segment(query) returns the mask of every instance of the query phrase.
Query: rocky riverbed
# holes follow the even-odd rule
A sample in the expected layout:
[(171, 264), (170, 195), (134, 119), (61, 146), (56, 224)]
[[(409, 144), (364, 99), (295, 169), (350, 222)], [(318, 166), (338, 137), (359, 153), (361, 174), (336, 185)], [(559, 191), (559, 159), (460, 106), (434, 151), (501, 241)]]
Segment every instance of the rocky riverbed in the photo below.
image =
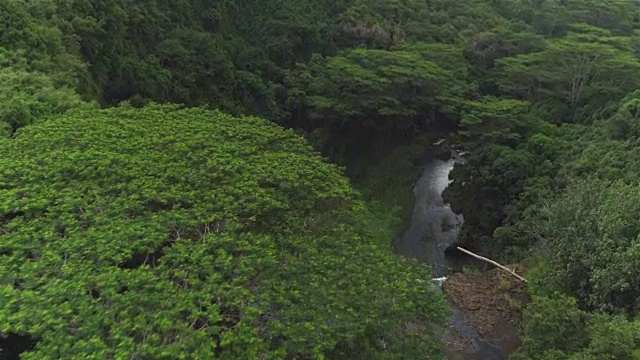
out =
[[(521, 319), (521, 311), (528, 302), (529, 298), (526, 288), (526, 284), (500, 269), (494, 269), (483, 272), (459, 273), (452, 274), (444, 283), (443, 288), (444, 292), (462, 313), (481, 338), (493, 344), (505, 354), (510, 354), (517, 350), (521, 343), (517, 331), (517, 326)], [(453, 335), (448, 338), (448, 358), (456, 360), (479, 360), (484, 359), (466, 339)], [(513, 266), (506, 266), (521, 274), (521, 267)]]

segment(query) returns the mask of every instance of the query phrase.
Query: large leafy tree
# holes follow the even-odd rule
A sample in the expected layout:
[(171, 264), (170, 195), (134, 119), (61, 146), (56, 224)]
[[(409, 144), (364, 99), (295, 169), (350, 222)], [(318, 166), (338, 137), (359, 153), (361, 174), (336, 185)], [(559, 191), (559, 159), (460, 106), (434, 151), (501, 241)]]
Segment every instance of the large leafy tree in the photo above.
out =
[(342, 121), (352, 118), (362, 118), (370, 121), (379, 118), (401, 118), (417, 116), (422, 111), (430, 109), (435, 110), (445, 96), (451, 93), (446, 85), (455, 86), (455, 76), (451, 72), (424, 58), (418, 52), (373, 50), (357, 49), (338, 56), (327, 58), (316, 57), (303, 74), (309, 77), (308, 90), (306, 97), (308, 104), (315, 112), (332, 121)]
[(459, 135), (469, 148), (476, 148), (482, 145), (495, 144), (515, 147), (534, 129), (539, 121), (528, 114), (529, 103), (522, 101), (488, 97), (477, 101), (467, 101), (464, 105), (461, 118)]
[[(407, 357), (409, 349), (423, 356), (437, 349), (436, 325), (444, 321), (444, 302), (420, 280), (423, 268), (396, 260), (386, 249), (376, 247), (362, 227), (363, 206), (337, 168), (322, 161), (300, 137), (258, 118), (236, 118), (200, 109), (180, 110), (171, 106), (150, 106), (140, 109), (124, 107), (102, 110), (79, 111), (19, 130), (15, 138), (0, 143), (3, 155), (0, 162), (0, 333), (28, 337), (38, 344), (23, 355), (24, 359), (121, 358), (281, 358), (286, 355), (322, 357), (344, 339), (368, 344), (368, 351)], [(409, 320), (420, 325), (406, 330)], [(409, 342), (426, 335), (422, 342)]]
[[(470, 90), (470, 86), (462, 80), (466, 74), (461, 51), (453, 47), (418, 44), (410, 48), (401, 48), (390, 51), (373, 49), (356, 49), (331, 57), (315, 56), (307, 65), (301, 65), (288, 75), (289, 88), (287, 106), (294, 118), (294, 124), (311, 130), (317, 128), (329, 130), (334, 135), (334, 143), (362, 144), (357, 138), (363, 135), (373, 138), (378, 134), (387, 134), (383, 137), (392, 138), (394, 134), (405, 134), (437, 124), (455, 125), (451, 118), (462, 96)], [(434, 50), (441, 50), (444, 58), (458, 64), (462, 63), (461, 67), (442, 66), (432, 59)]]
[(532, 101), (555, 121), (560, 122), (584, 121), (604, 112), (608, 106), (614, 105), (629, 92), (635, 90), (640, 83), (639, 71), (640, 65), (632, 52), (614, 38), (597, 36), (592, 28), (582, 26), (577, 29), (590, 30), (585, 34), (579, 33), (562, 39), (550, 41), (543, 51), (499, 60), (496, 75), (496, 81), (503, 92), (521, 99)]

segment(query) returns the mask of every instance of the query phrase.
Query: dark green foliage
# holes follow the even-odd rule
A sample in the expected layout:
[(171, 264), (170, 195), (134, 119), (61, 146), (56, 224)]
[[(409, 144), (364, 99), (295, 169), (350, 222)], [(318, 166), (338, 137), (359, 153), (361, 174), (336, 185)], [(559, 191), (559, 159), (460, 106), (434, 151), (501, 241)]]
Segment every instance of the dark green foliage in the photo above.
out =
[(578, 309), (575, 301), (571, 298), (556, 294), (552, 297), (541, 296), (535, 298), (524, 314), (523, 347), (513, 359), (584, 360), (608, 359), (612, 360), (625, 359), (633, 360), (640, 358), (640, 321), (629, 321), (620, 316), (611, 317), (599, 315), (593, 315)]
[(65, 36), (59, 28), (46, 25), (40, 16), (34, 16), (32, 12), (48, 13), (47, 9), (51, 4), (47, 2), (39, 2), (39, 6), (31, 6), (20, 0), (7, 0), (0, 3), (0, 50), (0, 60), (4, 69), (7, 60), (21, 63), (22, 70), (42, 72), (50, 76), (54, 86), (74, 87), (78, 82), (77, 78), (85, 73), (85, 65), (72, 53), (67, 50)]
[(586, 313), (578, 309), (573, 299), (557, 295), (552, 298), (546, 297), (534, 297), (532, 304), (526, 309), (523, 333), (525, 334), (524, 347), (530, 358), (558, 359), (566, 358), (567, 354), (575, 351), (587, 345), (588, 341), (586, 325), (587, 318)]
[(530, 177), (535, 175), (535, 169), (532, 165), (535, 161), (535, 157), (526, 150), (515, 150), (504, 146), (490, 145), (477, 150), (470, 156), (468, 164), (459, 166), (454, 169), (451, 176), (457, 179), (470, 179), (470, 181), (456, 181), (445, 190), (444, 196), (454, 204), (454, 210), (465, 214), (466, 227), (462, 235), (461, 241), (468, 243), (479, 242), (488, 253), (512, 260), (514, 255), (521, 251), (521, 248), (512, 249), (514, 239), (510, 238), (507, 242), (500, 242), (498, 238), (491, 239), (494, 230), (502, 225), (504, 219), (509, 217), (511, 210), (508, 206), (517, 199), (528, 183)]
[(537, 33), (549, 37), (559, 37), (565, 35), (569, 30), (572, 23), (584, 23), (609, 30), (618, 35), (631, 35), (637, 25), (637, 21), (640, 10), (637, 3), (630, 1), (622, 1), (612, 0), (608, 1), (588, 0), (564, 0), (560, 1), (550, 0), (493, 0), (494, 7), (500, 14), (508, 19), (522, 21), (532, 26)]
[(620, 106), (617, 111), (606, 123), (606, 127), (611, 137), (615, 140), (625, 140), (640, 137), (640, 91), (635, 91), (626, 97), (620, 102)]
[(511, 23), (507, 22), (489, 31), (479, 32), (473, 35), (469, 40), (468, 48), (467, 52), (470, 59), (480, 70), (489, 70), (493, 68), (496, 60), (507, 57), (511, 57), (523, 54), (540, 51), (545, 47), (545, 41), (544, 37), (531, 32), (529, 27), (519, 23)]
[(537, 230), (544, 239), (550, 260), (553, 279), (577, 297), (585, 308), (613, 312), (624, 310), (630, 313), (635, 313), (640, 305), (636, 302), (640, 292), (635, 261), (638, 256), (635, 245), (640, 231), (636, 220), (640, 205), (638, 187), (634, 185), (627, 185), (619, 181), (614, 183), (591, 179), (568, 188), (566, 193), (547, 207), (543, 208), (537, 218), (546, 220), (536, 224)]
[[(152, 106), (141, 109), (124, 108), (84, 111), (21, 129), (14, 140), (2, 142), (0, 201), (0, 315), (1, 333), (28, 335), (39, 340), (35, 349), (23, 356), (27, 359), (91, 357), (198, 358), (280, 358), (287, 353), (320, 356), (342, 339), (359, 339), (365, 327), (383, 337), (399, 355), (406, 352), (410, 334), (393, 339), (407, 320), (422, 321), (421, 335), (434, 340), (435, 326), (443, 321), (443, 300), (418, 280), (424, 269), (399, 262), (385, 249), (373, 244), (369, 234), (357, 229), (364, 224), (362, 204), (335, 167), (322, 162), (299, 137), (257, 118), (233, 118), (223, 113)], [(437, 343), (422, 342), (421, 354), (435, 351)]]
[(536, 126), (538, 121), (529, 114), (529, 103), (523, 101), (504, 99), (498, 99), (489, 97), (478, 101), (469, 101), (465, 103), (461, 118), (460, 129), (458, 133), (469, 148), (473, 149), (485, 144), (492, 144), (516, 147)]

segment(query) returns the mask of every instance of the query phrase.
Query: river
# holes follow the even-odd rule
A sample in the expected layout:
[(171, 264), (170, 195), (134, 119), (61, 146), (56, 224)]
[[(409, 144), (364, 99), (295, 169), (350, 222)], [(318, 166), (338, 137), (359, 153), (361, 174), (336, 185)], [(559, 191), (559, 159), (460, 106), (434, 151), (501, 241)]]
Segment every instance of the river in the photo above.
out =
[[(444, 203), (442, 193), (450, 183), (449, 174), (457, 162), (464, 161), (454, 152), (449, 160), (445, 161), (434, 159), (429, 161), (424, 167), (424, 171), (414, 187), (414, 194), (415, 200), (411, 224), (409, 228), (396, 242), (394, 251), (397, 255), (427, 263), (433, 267), (432, 278), (438, 278), (446, 277), (450, 274), (445, 255), (445, 250), (454, 243), (464, 222), (463, 216), (453, 212), (449, 204)], [(451, 318), (451, 330), (471, 344), (474, 359), (489, 360), (500, 360), (507, 359), (507, 355), (495, 346), (487, 341), (482, 339), (465, 316), (453, 303), (449, 302), (454, 309), (454, 313)], [(442, 282), (436, 281), (438, 291), (442, 292)]]

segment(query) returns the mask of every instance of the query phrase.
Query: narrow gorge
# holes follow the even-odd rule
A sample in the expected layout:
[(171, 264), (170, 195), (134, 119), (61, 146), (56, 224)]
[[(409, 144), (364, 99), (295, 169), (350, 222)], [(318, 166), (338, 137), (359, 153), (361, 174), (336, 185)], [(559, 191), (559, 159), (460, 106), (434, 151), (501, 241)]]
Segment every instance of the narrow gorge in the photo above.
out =
[[(433, 158), (426, 161), (422, 174), (414, 186), (415, 201), (412, 216), (411, 224), (404, 234), (397, 239), (394, 251), (397, 255), (431, 265), (433, 280), (439, 293), (443, 292), (444, 282), (453, 274), (452, 265), (446, 254), (447, 250), (454, 247), (458, 235), (464, 223), (464, 215), (453, 212), (449, 204), (443, 200), (442, 193), (453, 180), (449, 178), (449, 174), (458, 163), (464, 162), (464, 158), (456, 150), (451, 150), (451, 156), (447, 161)], [(447, 351), (449, 359), (482, 360), (500, 360), (509, 358), (506, 351), (479, 334), (474, 325), (465, 312), (458, 308), (452, 299), (447, 299), (454, 312), (450, 320), (450, 328), (444, 340), (447, 344)]]

